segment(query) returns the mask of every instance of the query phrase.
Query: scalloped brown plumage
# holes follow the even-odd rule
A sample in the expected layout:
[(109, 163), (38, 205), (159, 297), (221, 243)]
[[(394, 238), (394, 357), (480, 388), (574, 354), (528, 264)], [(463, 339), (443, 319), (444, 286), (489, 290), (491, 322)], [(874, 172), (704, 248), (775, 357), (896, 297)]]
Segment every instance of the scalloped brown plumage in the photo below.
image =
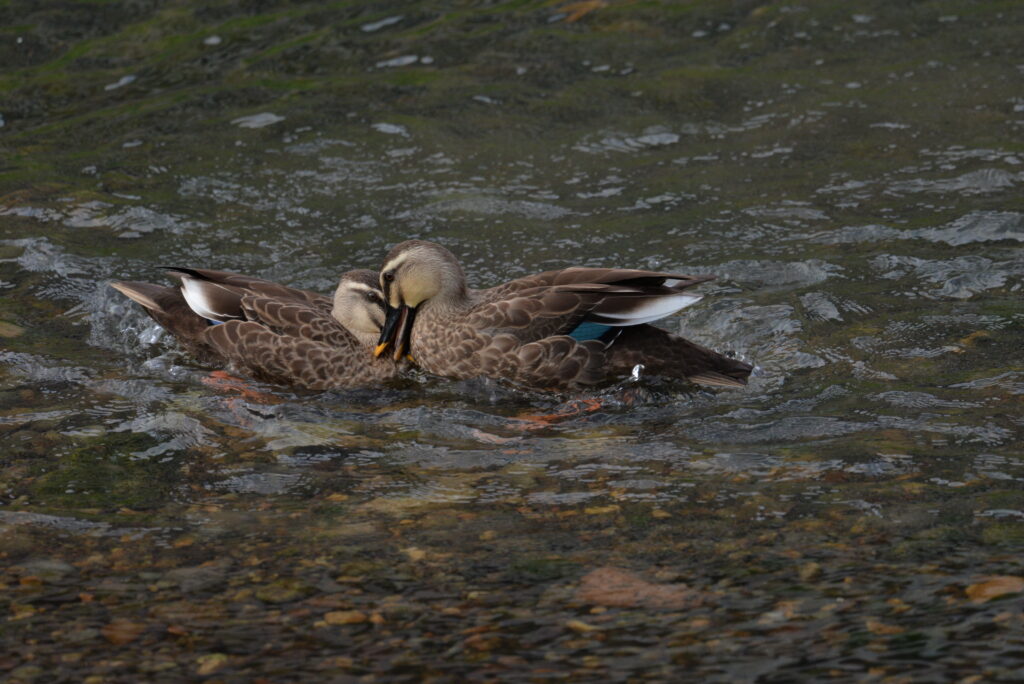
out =
[[(385, 259), (381, 272), (381, 285), (389, 307), (389, 317), (376, 352), (380, 354), (393, 343), (396, 357), (404, 354), (406, 345), (420, 367), (435, 374), (460, 379), (484, 376), (505, 379), (528, 386), (547, 389), (566, 389), (628, 378), (634, 366), (642, 363), (648, 372), (720, 387), (744, 387), (752, 367), (648, 324), (700, 299), (682, 291), (714, 277), (626, 269), (574, 267), (525, 277), (485, 290), (469, 290), (461, 265), (447, 249), (434, 243), (412, 240), (396, 245)], [(570, 335), (584, 322), (615, 327), (599, 339), (576, 340)]]
[(367, 270), (350, 271), (342, 276), (334, 298), (248, 276), (204, 269), (170, 268), (169, 272), (183, 281), (179, 288), (142, 282), (114, 282), (110, 285), (144, 307), (145, 311), (202, 362), (229, 366), (262, 381), (314, 390), (336, 389), (377, 385), (398, 375), (399, 365), (389, 359), (374, 359), (370, 353), (383, 319), (383, 306), (375, 272)]

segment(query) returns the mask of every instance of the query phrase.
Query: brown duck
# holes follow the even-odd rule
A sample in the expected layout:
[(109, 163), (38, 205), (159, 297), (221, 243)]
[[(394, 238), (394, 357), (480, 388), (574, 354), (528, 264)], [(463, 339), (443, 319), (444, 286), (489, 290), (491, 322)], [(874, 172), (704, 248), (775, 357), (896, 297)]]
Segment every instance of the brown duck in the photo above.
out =
[(410, 353), (419, 367), (436, 374), (459, 379), (483, 376), (506, 379), (536, 388), (565, 389), (625, 379), (639, 363), (647, 372), (719, 387), (744, 387), (752, 368), (749, 364), (727, 357), (647, 323), (669, 316), (702, 298), (682, 290), (714, 278), (618, 268), (569, 268), (528, 276), (485, 290), (470, 290), (459, 262), (447, 249), (435, 243), (413, 240), (396, 245), (386, 257), (379, 279), (389, 309), (375, 354), (379, 357), (390, 348), (396, 360)]
[(112, 282), (111, 286), (139, 304), (186, 348), (204, 363), (225, 364), (262, 381), (316, 390), (348, 388), (378, 384), (397, 375), (399, 365), (389, 359), (374, 359), (371, 353), (384, 321), (385, 305), (378, 284), (378, 274), (368, 270), (355, 270), (343, 274), (333, 298), (243, 275), (205, 269), (169, 268), (168, 272), (181, 280), (180, 286), (165, 286), (141, 282)]

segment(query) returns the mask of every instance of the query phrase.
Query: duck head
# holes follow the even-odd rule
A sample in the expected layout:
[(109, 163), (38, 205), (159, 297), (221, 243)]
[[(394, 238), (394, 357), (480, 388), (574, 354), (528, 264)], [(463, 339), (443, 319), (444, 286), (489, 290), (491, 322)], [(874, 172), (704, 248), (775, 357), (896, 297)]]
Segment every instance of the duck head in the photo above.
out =
[(332, 316), (362, 343), (368, 346), (374, 345), (385, 323), (386, 305), (378, 283), (378, 273), (367, 269), (348, 271), (342, 275), (333, 300)]
[(378, 357), (392, 346), (395, 360), (401, 359), (409, 350), (412, 329), (416, 314), (420, 307), (428, 303), (442, 305), (455, 303), (466, 296), (465, 276), (456, 258), (446, 249), (438, 244), (419, 240), (410, 240), (397, 245), (388, 253), (380, 272), (380, 285), (387, 307), (385, 322), (374, 354)]

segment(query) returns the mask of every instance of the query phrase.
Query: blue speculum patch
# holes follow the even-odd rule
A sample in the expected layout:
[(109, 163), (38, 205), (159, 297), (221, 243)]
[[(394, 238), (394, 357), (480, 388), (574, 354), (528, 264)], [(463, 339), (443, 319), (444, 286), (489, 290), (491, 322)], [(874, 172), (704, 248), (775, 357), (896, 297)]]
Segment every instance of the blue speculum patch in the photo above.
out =
[(586, 341), (600, 338), (611, 330), (611, 326), (592, 322), (583, 322), (570, 332), (569, 336), (578, 341)]

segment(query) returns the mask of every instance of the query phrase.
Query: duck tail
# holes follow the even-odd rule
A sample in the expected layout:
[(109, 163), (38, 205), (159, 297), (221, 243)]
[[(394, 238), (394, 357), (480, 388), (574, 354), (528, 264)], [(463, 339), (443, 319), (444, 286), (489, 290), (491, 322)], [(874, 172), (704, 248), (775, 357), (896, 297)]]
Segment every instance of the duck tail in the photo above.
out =
[(166, 299), (169, 292), (175, 288), (137, 281), (115, 281), (110, 283), (111, 287), (120, 292), (149, 311), (160, 313), (167, 313), (159, 302)]
[(138, 281), (114, 281), (109, 285), (143, 307), (150, 317), (177, 339), (189, 351), (202, 361), (216, 361), (221, 359), (205, 340), (204, 335), (211, 323), (194, 312), (189, 306), (178, 287), (157, 285)]
[[(745, 387), (748, 383), (747, 378), (750, 373), (749, 365), (737, 362), (740, 366), (730, 372), (736, 375), (728, 374), (730, 371), (722, 372), (714, 370), (707, 370), (686, 376), (686, 379), (692, 382), (703, 385), (719, 387)], [(726, 361), (734, 361), (726, 357), (721, 357)]]
[(717, 387), (744, 387), (753, 368), (750, 364), (727, 356), (664, 330), (650, 325), (627, 327), (611, 347), (611, 363), (625, 374), (635, 363), (642, 363), (649, 373), (685, 379), (698, 384)]
[(716, 387), (745, 387), (748, 383), (748, 378), (753, 369), (752, 365), (696, 344), (677, 336), (676, 338), (681, 357), (685, 360), (682, 373), (687, 380), (697, 384)]

